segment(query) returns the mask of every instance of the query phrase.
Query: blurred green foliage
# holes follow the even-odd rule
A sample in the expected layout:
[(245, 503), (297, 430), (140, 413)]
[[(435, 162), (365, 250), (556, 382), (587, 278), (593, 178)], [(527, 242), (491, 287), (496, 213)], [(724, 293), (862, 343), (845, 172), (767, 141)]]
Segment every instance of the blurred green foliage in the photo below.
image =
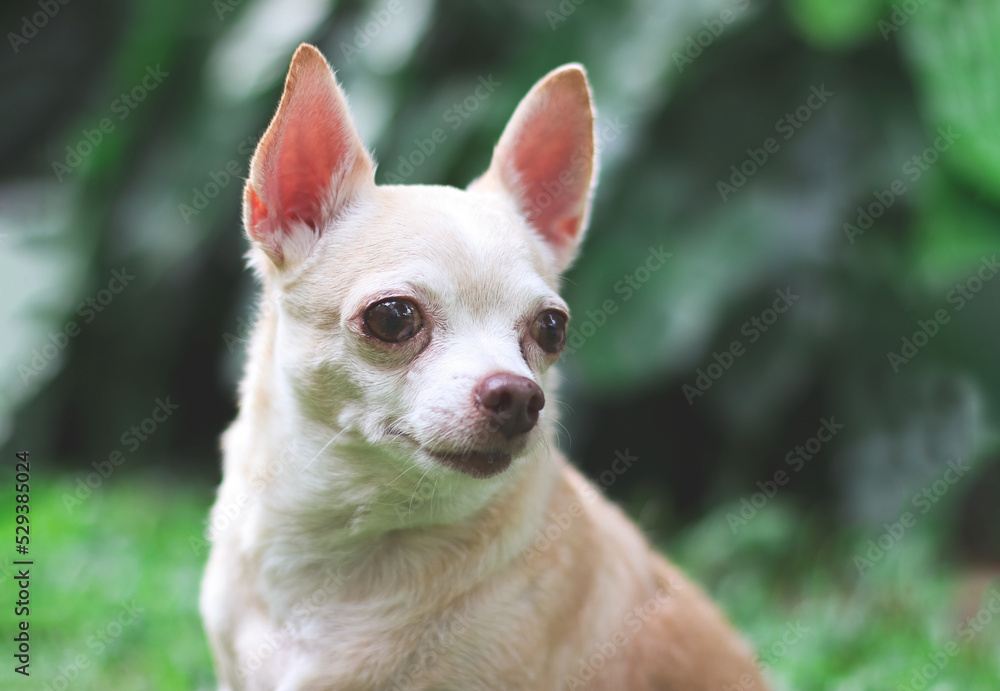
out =
[[(614, 448), (637, 448), (649, 462), (623, 485), (653, 483), (689, 518), (718, 500), (751, 491), (825, 415), (835, 415), (847, 428), (796, 491), (852, 520), (882, 520), (956, 456), (977, 461), (979, 486), (1000, 487), (996, 448), (1000, 283), (975, 277), (1000, 246), (1000, 6), (987, 0), (950, 3), (796, 0), (784, 3), (747, 0), (513, 3), (409, 1), (398, 5), (318, 0), (125, 3), (107, 1), (88, 8), (67, 4), (6, 56), (0, 189), (0, 273), (8, 299), (0, 308), (5, 337), (0, 345), (0, 415), (5, 439), (83, 463), (105, 456), (158, 396), (171, 395), (182, 407), (178, 420), (150, 439), (142, 454), (185, 473), (215, 472), (215, 437), (233, 413), (233, 399), (255, 287), (240, 263), (239, 193), (249, 154), (275, 106), (290, 53), (302, 39), (317, 43), (338, 70), (364, 137), (380, 162), (378, 180), (464, 185), (486, 167), (492, 145), (522, 94), (548, 69), (574, 59), (588, 66), (596, 94), (602, 167), (589, 238), (566, 282), (579, 347), (565, 357), (568, 442), (584, 468), (598, 473)], [(780, 289), (801, 297), (771, 326), (756, 328)], [(2, 23), (28, 37), (33, 5), (9, 4)], [(920, 348), (906, 345), (941, 308), (948, 318)], [(735, 342), (743, 349), (719, 379), (705, 376)], [(136, 277), (119, 296), (106, 290), (116, 268)], [(643, 274), (650, 248), (672, 254), (663, 269)], [(486, 100), (468, 105), (480, 78), (499, 83)], [(1000, 556), (995, 530), (975, 550)], [(428, 154), (421, 146), (438, 127), (447, 137)], [(166, 75), (150, 89), (143, 81), (151, 70)], [(959, 302), (954, 290), (979, 289)]]
[[(576, 336), (563, 363), (564, 447), (595, 478), (622, 448), (642, 459), (608, 490), (670, 541), (680, 559), (711, 586), (757, 645), (768, 650), (791, 618), (808, 621), (813, 633), (772, 664), (789, 688), (888, 688), (955, 634), (960, 579), (938, 561), (996, 569), (1000, 556), (998, 417), (1000, 397), (1000, 285), (988, 268), (1000, 248), (1000, 4), (992, 0), (581, 1), (403, 0), (395, 14), (386, 1), (238, 0), (154, 2), (66, 3), (41, 23), (36, 2), (11, 2), (0, 8), (0, 26), (18, 36), (0, 60), (0, 291), (0, 452), (29, 447), (37, 463), (78, 473), (122, 450), (127, 461), (78, 514), (66, 515), (55, 486), (38, 492), (40, 664), (48, 671), (87, 651), (87, 637), (133, 596), (149, 613), (96, 661), (88, 680), (115, 679), (115, 688), (208, 688), (211, 677), (194, 605), (201, 557), (189, 552), (185, 537), (200, 527), (208, 499), (204, 484), (181, 490), (186, 481), (217, 478), (216, 437), (231, 418), (255, 288), (242, 263), (239, 194), (250, 151), (274, 110), (290, 55), (299, 41), (316, 42), (338, 71), (363, 136), (379, 160), (378, 180), (464, 185), (486, 167), (494, 143), (521, 96), (544, 72), (570, 60), (587, 65), (597, 101), (602, 170), (588, 240), (565, 284)], [(929, 491), (938, 501), (895, 551), (863, 578), (852, 572), (850, 556)], [(995, 688), (998, 672), (996, 630), (963, 651), (946, 673), (954, 688)], [(165, 396), (181, 407), (136, 449), (129, 449), (124, 435)], [(731, 521), (780, 471), (789, 478), (744, 527)], [(828, 445), (808, 447), (825, 418), (844, 426)], [(150, 471), (177, 483), (164, 492), (127, 478)], [(466, 105), (481, 78), (500, 82), (485, 101)], [(973, 468), (956, 483), (939, 484), (955, 458)], [(769, 313), (778, 290), (798, 296), (785, 313)], [(430, 154), (420, 147), (437, 127), (448, 135)], [(656, 271), (646, 259), (659, 248), (672, 256)], [(112, 292), (114, 271), (134, 276), (121, 292)], [(149, 71), (167, 74), (153, 86)]]

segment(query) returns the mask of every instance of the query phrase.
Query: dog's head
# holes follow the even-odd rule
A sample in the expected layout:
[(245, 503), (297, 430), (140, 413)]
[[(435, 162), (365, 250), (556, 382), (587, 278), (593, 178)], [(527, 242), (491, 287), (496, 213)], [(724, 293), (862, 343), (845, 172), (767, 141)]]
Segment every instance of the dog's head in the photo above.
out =
[(244, 197), (244, 221), (253, 246), (251, 260), (263, 277), (277, 324), (273, 345), (275, 396), (293, 410), (299, 423), (337, 436), (338, 457), (356, 463), (386, 462), (396, 471), (415, 465), (424, 472), (460, 473), (475, 478), (495, 477), (544, 440), (553, 402), (546, 405), (543, 376), (559, 356), (565, 343), (568, 308), (557, 292), (558, 275), (570, 264), (587, 223), (594, 172), (593, 110), (586, 75), (578, 65), (559, 68), (540, 81), (521, 102), (498, 143), (489, 170), (465, 190), (438, 186), (375, 186), (373, 163), (354, 127), (343, 94), (325, 60), (315, 48), (303, 44), (293, 58), (279, 108), (253, 157)]

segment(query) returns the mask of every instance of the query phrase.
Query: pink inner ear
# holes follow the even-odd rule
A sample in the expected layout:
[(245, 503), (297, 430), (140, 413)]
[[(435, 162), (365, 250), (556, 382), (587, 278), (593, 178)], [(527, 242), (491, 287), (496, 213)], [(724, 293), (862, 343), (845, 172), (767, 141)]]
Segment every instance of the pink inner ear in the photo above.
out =
[(354, 189), (352, 185), (370, 172), (371, 163), (353, 127), (345, 100), (326, 61), (315, 48), (303, 44), (297, 51), (292, 61), (279, 107), (253, 158), (246, 198), (248, 232), (276, 258), (282, 256), (284, 240), (296, 222), (302, 222), (319, 233)]
[(588, 101), (580, 99), (581, 93), (556, 87), (551, 90), (521, 125), (518, 135), (513, 141), (509, 160), (516, 175), (515, 184), (523, 211), (528, 219), (549, 242), (560, 248), (571, 246), (581, 231), (592, 176), (593, 144), (593, 123)]
[(268, 216), (268, 210), (266, 206), (260, 199), (256, 192), (251, 187), (247, 187), (247, 197), (250, 208), (250, 225), (251, 231), (257, 230), (258, 225)]
[(338, 126), (338, 113), (325, 98), (308, 98), (309, 94), (295, 93), (275, 143), (278, 148), (273, 175), (265, 185), (268, 198), (274, 197), (274, 212), (283, 227), (289, 221), (301, 221), (319, 231), (324, 221), (321, 217), (324, 199), (331, 193), (330, 186), (335, 172), (347, 162), (348, 146), (341, 135), (342, 131)]
[(528, 128), (517, 145), (514, 154), (514, 163), (524, 198), (522, 202), (524, 211), (532, 222), (552, 241), (561, 244), (573, 238), (578, 230), (578, 219), (567, 218), (567, 214), (572, 214), (580, 201), (579, 188), (582, 183), (582, 172), (578, 164), (575, 170), (571, 162), (574, 158), (574, 139), (571, 132), (543, 125)]
[(568, 242), (576, 236), (580, 229), (580, 224), (581, 220), (579, 216), (572, 216), (561, 220), (556, 226), (557, 240)]

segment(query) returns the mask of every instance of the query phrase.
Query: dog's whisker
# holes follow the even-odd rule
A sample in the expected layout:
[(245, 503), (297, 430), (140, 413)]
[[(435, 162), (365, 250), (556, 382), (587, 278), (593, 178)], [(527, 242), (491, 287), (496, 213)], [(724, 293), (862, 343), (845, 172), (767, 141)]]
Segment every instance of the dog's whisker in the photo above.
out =
[(433, 501), (436, 490), (438, 483), (437, 479), (432, 486), (432, 490), (428, 502), (431, 514), (433, 515), (434, 511), (434, 505)]
[(407, 462), (410, 463), (406, 469), (405, 469), (391, 481), (383, 487), (389, 487), (400, 478), (412, 469), (420, 467), (412, 460)]
[(575, 412), (571, 404), (561, 400), (556, 399), (556, 404), (571, 414)]
[[(572, 448), (572, 439), (568, 428), (559, 421), (554, 419), (553, 422), (556, 427), (557, 441), (562, 437), (562, 433), (565, 433), (567, 448)], [(548, 439), (545, 440), (548, 446)]]
[(409, 522), (411, 518), (412, 512), (413, 499), (415, 498), (420, 485), (424, 479), (430, 471), (429, 467), (420, 478), (416, 484), (412, 493), (410, 497), (408, 508), (407, 520)]
[(320, 450), (299, 472), (300, 474), (308, 468), (328, 447), (346, 431), (346, 427), (332, 437)]

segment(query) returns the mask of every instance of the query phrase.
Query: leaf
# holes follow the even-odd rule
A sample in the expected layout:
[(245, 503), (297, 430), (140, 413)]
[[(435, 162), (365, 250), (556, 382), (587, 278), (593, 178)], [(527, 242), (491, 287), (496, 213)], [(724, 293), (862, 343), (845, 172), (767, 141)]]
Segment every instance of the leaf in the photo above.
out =
[(905, 57), (922, 87), (920, 93), (934, 138), (950, 131), (958, 138), (944, 156), (948, 166), (955, 169), (968, 181), (995, 201), (1000, 199), (1000, 63), (1000, 4), (989, 0), (966, 0), (962, 2), (924, 4), (903, 26), (900, 35)]
[(826, 0), (789, 0), (787, 4), (788, 13), (804, 36), (816, 46), (824, 48), (845, 48), (858, 43), (871, 35), (876, 31), (880, 15), (884, 14), (884, 4), (879, 0), (842, 0), (838, 2), (830, 2)]

